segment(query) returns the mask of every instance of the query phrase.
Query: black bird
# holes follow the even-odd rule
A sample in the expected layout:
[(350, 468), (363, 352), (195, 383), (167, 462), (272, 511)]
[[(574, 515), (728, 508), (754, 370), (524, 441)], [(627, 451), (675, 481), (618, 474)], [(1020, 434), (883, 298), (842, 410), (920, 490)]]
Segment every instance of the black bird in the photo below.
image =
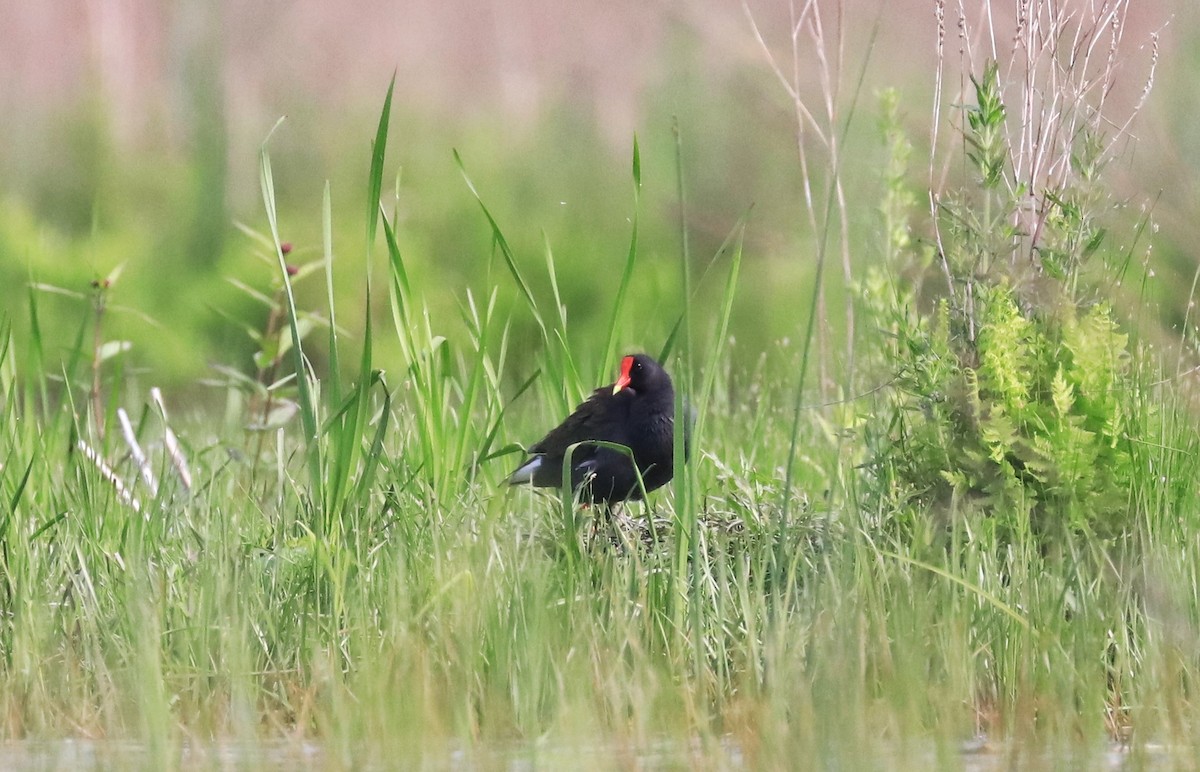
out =
[[(509, 484), (531, 483), (539, 487), (562, 487), (564, 455), (571, 445), (589, 440), (598, 440), (622, 445), (630, 449), (647, 493), (664, 485), (673, 478), (674, 389), (669, 374), (655, 361), (644, 353), (623, 357), (619, 376), (615, 383), (599, 388), (562, 423), (529, 449), (531, 457), (509, 477)], [(571, 482), (583, 501), (609, 505), (629, 499), (642, 499), (642, 491), (629, 456), (615, 449), (584, 444), (575, 448), (572, 455)]]

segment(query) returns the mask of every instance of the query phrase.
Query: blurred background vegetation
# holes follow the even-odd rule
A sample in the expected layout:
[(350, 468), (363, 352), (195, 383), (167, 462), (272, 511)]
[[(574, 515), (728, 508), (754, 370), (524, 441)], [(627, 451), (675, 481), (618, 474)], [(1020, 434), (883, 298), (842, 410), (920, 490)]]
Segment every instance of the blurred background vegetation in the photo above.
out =
[[(247, 230), (266, 231), (258, 180), (257, 150), (278, 118), (288, 117), (270, 141), (283, 238), (295, 247), (289, 259), (301, 264), (321, 257), (321, 198), (326, 179), (331, 183), (339, 322), (353, 332), (363, 325), (366, 181), (371, 139), (388, 81), (396, 76), (388, 171), (404, 257), (440, 331), (453, 337), (466, 292), (485, 295), (498, 285), (519, 351), (535, 339), (491, 240), (492, 234), (452, 159), (455, 148), (539, 292), (549, 292), (543, 251), (552, 249), (577, 348), (596, 355), (629, 242), (635, 200), (630, 162), (635, 134), (641, 147), (640, 268), (629, 301), (640, 324), (620, 334), (625, 347), (658, 350), (674, 321), (681, 240), (674, 126), (678, 126), (692, 259), (699, 273), (743, 216), (747, 218), (745, 263), (731, 327), (735, 357), (751, 360), (801, 331), (813, 278), (815, 241), (805, 213), (794, 107), (774, 76), (748, 16), (781, 62), (791, 63), (787, 4), (722, 0), (578, 5), (538, 0), (515, 2), (186, 2), (182, 0), (85, 1), (59, 4), (9, 4), (0, 40), (0, 308), (19, 330), (28, 330), (31, 286), (37, 297), (49, 371), (88, 322), (90, 283), (122, 269), (110, 293), (106, 337), (131, 342), (126, 370), (148, 372), (150, 382), (203, 399), (200, 383), (216, 363), (250, 372), (256, 346), (245, 331), (264, 328), (268, 309), (234, 284), (271, 291), (273, 266)], [(1132, 210), (1152, 206), (1153, 248), (1155, 276), (1137, 298), (1178, 342), (1196, 262), (1200, 127), (1194, 119), (1196, 78), (1200, 73), (1200, 11), (1191, 0), (1154, 0), (1131, 8), (1123, 45), (1131, 51), (1127, 100), (1136, 102), (1154, 46), (1160, 51), (1153, 93), (1135, 128), (1137, 139), (1109, 176)], [(924, 201), (936, 26), (928, 1), (849, 0), (842, 5), (839, 117), (848, 124), (842, 166), (852, 232), (878, 234), (887, 149), (876, 119), (883, 87), (900, 90), (899, 117), (915, 147), (913, 190)], [(325, 291), (318, 272), (299, 284), (301, 306), (320, 309)], [(850, 238), (850, 262), (860, 268), (879, 259), (852, 246), (882, 241)], [(814, 67), (798, 79), (818, 105), (821, 87)], [(721, 287), (701, 285), (699, 309), (717, 301)], [(828, 313), (826, 327), (835, 335), (841, 317)], [(840, 292), (840, 271), (830, 271), (831, 292)]]

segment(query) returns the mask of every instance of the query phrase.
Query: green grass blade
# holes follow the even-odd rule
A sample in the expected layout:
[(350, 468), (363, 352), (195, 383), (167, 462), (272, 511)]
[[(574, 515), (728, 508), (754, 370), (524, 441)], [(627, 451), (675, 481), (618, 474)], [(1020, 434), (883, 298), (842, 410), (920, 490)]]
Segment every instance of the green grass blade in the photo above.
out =
[(607, 327), (608, 335), (601, 366), (607, 368), (615, 364), (616, 348), (621, 328), (621, 317), (628, 289), (633, 276), (638, 250), (638, 239), (640, 208), (641, 174), (640, 152), (636, 135), (633, 142), (633, 152), (632, 171), (634, 183), (634, 193), (631, 236), (626, 259)]
[(385, 455), (385, 441), (390, 423), (392, 400), (391, 394), (381, 373), (376, 372), (373, 377), (372, 384), (378, 383), (382, 394), (382, 403), (379, 413), (379, 421), (369, 450), (364, 460), (364, 467), (359, 476), (354, 498), (358, 502), (365, 504), (369, 499), (374, 486), (375, 477)]
[(457, 424), (458, 436), (451, 462), (456, 469), (469, 470), (473, 466), (467, 463), (468, 446), (472, 438), (476, 436), (474, 415), (484, 389), (487, 374), (488, 342), (497, 296), (497, 289), (493, 287), (491, 295), (481, 314), (478, 309), (473, 296), (468, 290), (466, 307), (462, 311), (469, 331), (474, 354), (466, 365), (465, 384), (458, 408), (460, 415)]
[(744, 231), (744, 222), (739, 222), (734, 230), (737, 234), (727, 276), (711, 350), (706, 360), (705, 373), (699, 399), (695, 405), (698, 412), (698, 417), (692, 440), (694, 445), (702, 435), (710, 401), (714, 389), (728, 336), (729, 324), (741, 266)]
[(540, 369), (535, 372), (520, 385), (514, 395), (503, 404), (491, 427), (485, 436), (477, 452), (477, 459), (471, 472), (472, 476), (476, 474), (480, 465), (484, 462), (496, 457), (501, 454), (491, 454), (490, 449), (501, 428), (506, 413), (509, 407), (518, 401), (521, 396), (532, 387), (542, 373)]
[(543, 230), (542, 234), (547, 273), (550, 283), (558, 321), (558, 332), (565, 338), (567, 331), (567, 322), (566, 309), (561, 297), (553, 253), (547, 234)]
[[(327, 311), (329, 320), (328, 333), (328, 349), (330, 376), (329, 383), (330, 402), (336, 403), (341, 400), (341, 365), (337, 329), (338, 331), (335, 301), (334, 282), (333, 225), (330, 183), (326, 181), (323, 192), (322, 205), (322, 239), (327, 295)], [(370, 284), (368, 271), (367, 277), (368, 297)]]
[[(695, 283), (692, 297), (693, 301), (715, 266), (722, 256), (736, 242), (739, 249), (746, 221), (749, 215), (749, 209), (726, 236), (705, 267), (699, 278)], [(677, 341), (685, 319), (682, 311), (677, 317), (659, 353), (658, 360), (662, 362), (667, 361), (671, 354)], [(738, 258), (740, 260), (740, 252)]]
[[(700, 571), (690, 571), (690, 566), (699, 566), (699, 521), (694, 502), (694, 480), (683, 453), (685, 421), (675, 420), (674, 425), (674, 475), (675, 507), (680, 536), (677, 543), (672, 570), (675, 598), (686, 598), (686, 602), (677, 604), (672, 610), (672, 624), (675, 629), (687, 633), (692, 643), (693, 667), (699, 667), (702, 635), (698, 613)], [(677, 364), (673, 376), (675, 383), (675, 416), (684, 416), (691, 387), (692, 360), (691, 341), (691, 259), (688, 228), (687, 201), (683, 159), (683, 142), (677, 117), (672, 126), (675, 142), (676, 190), (679, 212), (680, 256), (680, 287), (682, 307), (677, 336), (673, 334), (671, 339), (679, 350), (675, 358)]]
[(380, 204), (382, 192), (382, 183), (391, 106), (396, 78), (393, 73), (384, 102), (372, 148), (367, 207), (367, 247), (369, 255), (375, 239), (380, 211)]
[(410, 307), (411, 291), (403, 256), (401, 252), (393, 229), (387, 218), (382, 218), (386, 246), (388, 251), (390, 274), (392, 278), (390, 298), (394, 325), (408, 367), (412, 367), (416, 362), (417, 346), (414, 338)]
[(878, 555), (919, 568), (946, 579), (978, 596), (992, 606), (1015, 621), (1023, 628), (1027, 630), (1032, 629), (1029, 621), (1016, 610), (1001, 600), (994, 594), (977, 585), (938, 566), (887, 550), (879, 550)]
[(293, 366), (295, 371), (310, 479), (316, 493), (315, 501), (325, 501), (318, 425), (317, 410), (302, 345), (295, 299), (279, 234), (276, 200), (268, 146), (271, 136), (284, 120), (280, 118), (260, 147), (260, 179), (263, 201), (275, 247), (277, 260), (285, 294), (288, 322), (291, 334)]
[(5, 397), (15, 393), (16, 371), (16, 365), (13, 350), (12, 322), (6, 314), (0, 313), (0, 397)]
[[(31, 458), (9, 501), (9, 517), (15, 516), (17, 507), (28, 484), (36, 458)], [(0, 527), (0, 531), (6, 530), (6, 528)]]
[(44, 346), (38, 307), (38, 293), (30, 276), (28, 292), (29, 326), (27, 365), (37, 382), (40, 408), (43, 413), (49, 409), (49, 401), (44, 353)]
[(517, 264), (516, 257), (503, 234), (497, 222), (484, 202), (466, 171), (459, 153), (455, 150), (452, 155), (469, 190), (475, 199), (488, 222), (495, 243), (499, 249), (507, 267), (541, 330), (544, 342), (549, 343), (545, 324), (537, 303)]
[(336, 417), (326, 422), (335, 424), (333, 448), (334, 456), (331, 463), (328, 483), (330, 487), (327, 510), (329, 516), (333, 517), (344, 510), (343, 493), (350, 490), (352, 477), (362, 449), (363, 434), (365, 430), (371, 403), (370, 390), (374, 382), (373, 363), (373, 337), (371, 316), (370, 287), (368, 283), (364, 315), (363, 343), (357, 380), (346, 403), (339, 411)]

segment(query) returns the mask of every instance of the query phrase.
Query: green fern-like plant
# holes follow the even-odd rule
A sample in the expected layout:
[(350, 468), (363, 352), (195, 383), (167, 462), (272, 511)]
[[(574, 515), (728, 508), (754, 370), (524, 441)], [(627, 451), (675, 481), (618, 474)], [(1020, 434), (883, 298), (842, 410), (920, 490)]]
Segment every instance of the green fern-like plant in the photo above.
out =
[(993, 518), (1002, 533), (1032, 528), (1046, 535), (1070, 530), (1112, 535), (1124, 526), (1132, 468), (1123, 391), (1129, 387), (1127, 337), (1119, 331), (1108, 308), (1100, 304), (1058, 320), (1022, 312), (1011, 289), (995, 285), (979, 295), (982, 331), (972, 346), (953, 336), (949, 304), (943, 301), (931, 315), (916, 320), (897, 337), (890, 353), (900, 367), (890, 404), (874, 427), (876, 489), (893, 503), (941, 512)]

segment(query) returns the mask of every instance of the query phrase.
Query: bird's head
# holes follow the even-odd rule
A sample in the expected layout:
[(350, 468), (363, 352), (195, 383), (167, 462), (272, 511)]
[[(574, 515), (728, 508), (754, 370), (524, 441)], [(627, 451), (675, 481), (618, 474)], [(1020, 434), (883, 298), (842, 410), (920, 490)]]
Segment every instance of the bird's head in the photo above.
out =
[(612, 394), (616, 394), (623, 391), (628, 391), (634, 394), (645, 394), (671, 388), (671, 380), (665, 370), (655, 361), (647, 355), (643, 354), (626, 355), (622, 360), (619, 376), (613, 387)]

